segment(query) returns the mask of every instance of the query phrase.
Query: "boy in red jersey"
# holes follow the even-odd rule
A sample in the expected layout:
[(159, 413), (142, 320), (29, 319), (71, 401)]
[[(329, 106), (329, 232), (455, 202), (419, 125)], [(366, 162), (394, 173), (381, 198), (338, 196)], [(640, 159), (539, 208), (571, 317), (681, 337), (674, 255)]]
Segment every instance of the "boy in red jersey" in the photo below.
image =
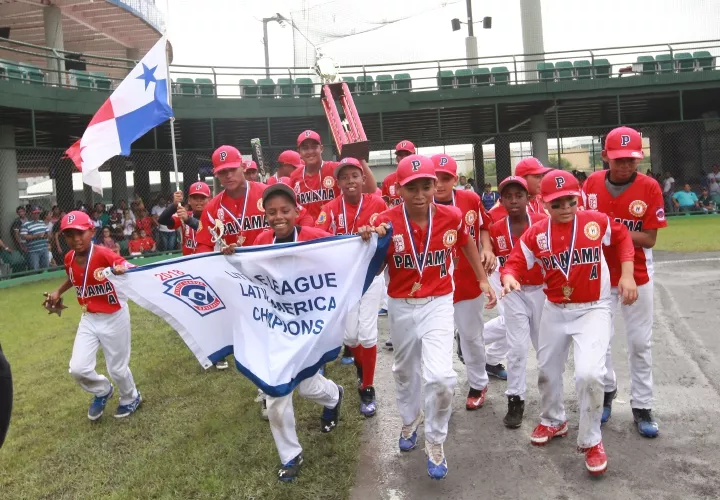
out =
[[(526, 367), (528, 352), (531, 343), (537, 352), (540, 321), (545, 300), (542, 271), (536, 264), (521, 282), (522, 290), (504, 297), (499, 312), (503, 319), (503, 329), (506, 333), (508, 351), (507, 386), (505, 393), (508, 398), (508, 410), (503, 423), (509, 428), (517, 428), (521, 425), (524, 413), (524, 403), (526, 388)], [(518, 243), (519, 239), (530, 226), (546, 218), (544, 210), (542, 214), (531, 212), (527, 209), (529, 198), (527, 182), (521, 177), (511, 176), (503, 180), (499, 186), (500, 201), (508, 216), (490, 225), (490, 234), (494, 251), (501, 272), (511, 252)]]
[[(373, 417), (376, 412), (376, 402), (374, 384), (374, 377), (377, 355), (377, 341), (378, 335), (377, 314), (383, 289), (385, 288), (383, 273), (377, 275), (359, 302), (350, 309), (347, 315), (344, 343), (354, 361), (359, 378), (360, 412), (366, 417)], [(373, 223), (379, 214), (385, 211), (387, 207), (383, 199), (376, 195), (361, 192), (365, 182), (362, 165), (356, 158), (343, 158), (335, 169), (334, 175), (342, 192), (341, 196), (324, 205), (316, 223), (317, 227), (335, 234), (357, 234), (360, 228)]]
[(251, 160), (244, 163), (244, 174), (246, 179), (251, 182), (259, 182), (259, 172), (257, 163)]
[(289, 178), (290, 176), (296, 169), (305, 166), (298, 152), (293, 150), (285, 150), (278, 157), (278, 166), (275, 174), (267, 179), (266, 184), (269, 185), (275, 184), (285, 177)]
[(210, 188), (205, 182), (196, 182), (190, 186), (188, 193), (188, 203), (191, 210), (190, 215), (182, 204), (183, 200), (183, 191), (174, 192), (173, 202), (163, 212), (159, 217), (159, 223), (171, 229), (180, 229), (182, 236), (182, 255), (191, 255), (195, 253), (195, 249), (197, 245), (196, 238), (196, 234), (200, 217), (210, 198)]
[[(528, 186), (529, 198), (527, 209), (529, 213), (545, 213), (542, 199), (540, 195), (540, 187), (541, 181), (544, 175), (551, 170), (543, 165), (537, 158), (531, 157), (522, 160), (516, 165), (514, 176), (523, 178), (526, 182)], [(497, 221), (508, 215), (501, 203), (498, 203), (489, 213), (493, 221)]]
[(527, 278), (536, 263), (542, 265), (547, 299), (543, 309), (538, 340), (538, 386), (540, 394), (541, 421), (531, 435), (531, 444), (540, 446), (569, 432), (563, 402), (563, 374), (569, 349), (573, 343), (576, 391), (579, 402), (578, 448), (584, 452), (586, 469), (593, 475), (603, 474), (607, 468), (607, 456), (603, 447), (601, 431), (602, 402), (605, 371), (605, 358), (611, 335), (610, 277), (603, 250), (603, 246), (615, 246), (622, 266), (622, 275), (619, 282), (619, 292), (624, 303), (633, 303), (637, 298), (637, 287), (633, 278), (633, 245), (626, 227), (610, 220), (603, 214), (591, 211), (578, 211), (579, 184), (570, 172), (554, 170), (544, 176), (541, 185), (542, 196), (550, 217), (533, 225), (524, 233), (506, 261), (501, 277), (505, 293), (521, 290), (521, 281)]
[[(397, 170), (399, 190), (403, 203), (381, 214), (376, 221), (378, 227), (361, 229), (361, 233), (375, 231), (381, 236), (385, 234), (385, 224), (391, 224), (393, 229), (393, 247), (387, 252), (386, 263), (389, 268), (389, 320), (394, 349), (393, 371), (402, 425), (399, 441), (400, 451), (410, 451), (417, 446), (417, 430), (425, 415), (425, 446), (428, 473), (432, 479), (442, 479), (447, 475), (448, 467), (443, 448), (452, 409), (452, 398), (456, 380), (452, 356), (453, 334), (453, 250), (457, 246), (466, 254), (482, 291), (488, 298), (487, 308), (495, 305), (495, 298), (480, 260), (480, 255), (458, 208), (433, 203), (436, 186), (435, 166), (430, 158), (418, 155), (411, 155), (401, 160)], [(421, 404), (423, 374), (425, 401)]]
[[(382, 195), (388, 206), (390, 208), (402, 203), (402, 199), (399, 195), (397, 189), (397, 174), (395, 170), (385, 177), (382, 183), (381, 191)], [(402, 140), (397, 144), (395, 149), (396, 163), (397, 165), (405, 157), (416, 154), (416, 149), (413, 143), (407, 140)]]
[[(607, 214), (611, 219), (628, 227), (635, 247), (634, 260), (634, 278), (638, 285), (639, 299), (635, 304), (621, 306), (626, 332), (631, 380), (630, 388), (632, 414), (639, 432), (643, 437), (654, 438), (659, 434), (658, 426), (652, 415), (653, 393), (652, 365), (653, 283), (653, 260), (652, 249), (656, 241), (658, 229), (666, 227), (663, 194), (657, 181), (637, 171), (637, 165), (643, 157), (642, 137), (635, 129), (620, 126), (606, 136), (605, 149), (602, 153), (603, 160), (609, 163), (609, 170), (595, 172), (586, 181), (584, 186), (587, 202), (586, 208)], [(602, 422), (610, 419), (613, 398), (617, 395), (617, 383), (609, 346), (606, 358), (605, 397)], [(613, 300), (611, 310), (614, 319), (618, 303), (618, 283), (622, 269), (616, 253), (607, 253)]]
[(136, 387), (129, 366), (131, 339), (130, 315), (125, 297), (120, 296), (103, 273), (106, 268), (111, 267), (114, 274), (123, 274), (130, 264), (109, 249), (92, 243), (95, 227), (93, 222), (85, 212), (72, 211), (61, 220), (61, 232), (71, 250), (65, 255), (65, 267), (68, 279), (47, 297), (48, 304), (55, 305), (63, 293), (74, 287), (83, 312), (77, 332), (68, 371), (83, 389), (94, 395), (88, 411), (88, 418), (92, 421), (98, 420), (102, 415), (107, 402), (114, 394), (114, 387), (108, 379), (95, 371), (97, 349), (102, 346), (109, 375), (117, 385), (120, 392), (119, 405), (114, 416), (118, 418), (124, 418), (135, 412), (142, 401), (142, 397)]

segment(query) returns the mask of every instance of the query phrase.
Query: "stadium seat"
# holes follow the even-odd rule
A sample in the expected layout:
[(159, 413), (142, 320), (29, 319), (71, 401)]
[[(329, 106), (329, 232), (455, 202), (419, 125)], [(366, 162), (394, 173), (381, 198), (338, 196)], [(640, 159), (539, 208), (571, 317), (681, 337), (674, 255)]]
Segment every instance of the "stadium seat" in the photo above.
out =
[(177, 82), (177, 93), (183, 95), (189, 95), (194, 96), (196, 93), (196, 85), (192, 78), (177, 78), (176, 82)]
[(411, 79), (411, 75), (408, 73), (402, 73), (394, 75), (395, 84), (397, 92), (407, 92), (411, 90), (412, 86)]
[(491, 77), (493, 85), (504, 85), (509, 83), (510, 78), (510, 74), (508, 68), (504, 66), (499, 67), (495, 67), (491, 68)]
[(375, 79), (378, 92), (381, 93), (388, 93), (394, 91), (393, 79), (391, 75), (377, 75), (376, 79)]
[(468, 68), (462, 68), (455, 71), (455, 75), (456, 79), (457, 87), (467, 87), (472, 86), (474, 82), (472, 76), (472, 69)]
[(311, 78), (303, 77), (305, 78), (297, 78), (295, 81), (298, 91), (298, 95), (302, 97), (309, 97), (313, 96), (315, 92), (314, 88), (314, 84)]
[(586, 60), (579, 60), (572, 62), (575, 69), (576, 79), (590, 79), (592, 76), (592, 67), (590, 61)]
[(538, 77), (539, 81), (543, 82), (554, 81), (555, 77), (555, 73), (554, 64), (551, 62), (538, 62), (537, 65)]
[(442, 89), (443, 88), (452, 88), (454, 85), (454, 74), (452, 70), (440, 70), (437, 74), (438, 87)]
[(655, 58), (657, 65), (659, 73), (670, 73), (674, 72), (674, 63), (671, 54), (658, 54)]
[(555, 63), (555, 68), (558, 80), (566, 80), (573, 79), (574, 75), (574, 68), (572, 62), (568, 61), (559, 61)]
[(695, 67), (695, 61), (692, 55), (688, 52), (680, 52), (674, 54), (674, 58), (679, 72), (685, 72), (694, 71)]
[(351, 93), (355, 93), (357, 88), (356, 82), (354, 77), (352, 76), (342, 76), (342, 81), (343, 81), (348, 84), (348, 89), (349, 89)]
[(294, 91), (293, 78), (278, 78), (278, 86), (280, 97), (283, 98), (294, 97), (295, 92)]
[(357, 92), (360, 94), (374, 94), (375, 86), (373, 78), (371, 75), (361, 75), (356, 78), (357, 84)]
[(209, 96), (211, 97), (216, 95), (215, 86), (213, 80), (208, 78), (196, 78), (195, 82), (199, 91), (199, 96)]
[(595, 59), (593, 65), (595, 78), (609, 78), (612, 74), (612, 66), (607, 59)]
[(475, 85), (480, 86), (489, 85), (491, 80), (490, 69), (485, 67), (477, 67), (472, 69), (473, 77), (474, 77)]
[(26, 83), (38, 84), (43, 85), (44, 83), (44, 74), (42, 70), (38, 67), (34, 65), (23, 63), (21, 70), (25, 73)]
[(657, 71), (657, 65), (655, 60), (653, 56), (649, 55), (642, 55), (637, 57), (637, 62), (633, 66), (633, 71), (640, 74), (655, 74)]
[(76, 70), (69, 70), (70, 76), (70, 81), (72, 85), (78, 88), (87, 89), (94, 89), (93, 80), (88, 72), (84, 71)]
[(274, 97), (276, 94), (276, 86), (274, 80), (270, 78), (264, 78), (262, 79), (258, 79), (259, 95), (261, 97)]
[(239, 83), (240, 89), (240, 97), (256, 97), (258, 94), (258, 87), (253, 79), (240, 79)]
[(713, 70), (715, 66), (715, 57), (713, 57), (709, 51), (696, 51), (692, 53), (696, 63), (696, 69), (705, 71), (709, 70)]
[(90, 72), (90, 74), (93, 79), (96, 89), (110, 91), (112, 88), (112, 84), (111, 80), (107, 77), (105, 73), (101, 72)]

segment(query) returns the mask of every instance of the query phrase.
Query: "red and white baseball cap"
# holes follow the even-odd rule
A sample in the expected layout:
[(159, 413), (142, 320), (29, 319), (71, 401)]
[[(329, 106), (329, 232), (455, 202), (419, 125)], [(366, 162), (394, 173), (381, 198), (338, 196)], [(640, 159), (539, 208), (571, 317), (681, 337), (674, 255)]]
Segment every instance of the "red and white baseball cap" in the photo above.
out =
[(304, 163), (301, 158), (300, 154), (296, 151), (292, 150), (286, 150), (281, 153), (278, 157), (278, 163), (281, 163), (293, 166), (297, 168), (303, 167)]
[(432, 160), (428, 157), (420, 155), (411, 155), (404, 158), (399, 162), (397, 170), (397, 182), (401, 187), (416, 179), (422, 178), (437, 179), (435, 172), (435, 167)]
[(451, 156), (444, 154), (437, 154), (430, 157), (434, 165), (436, 174), (442, 172), (443, 172), (452, 176), (456, 179), (458, 178), (457, 171), (457, 164), (455, 160)]
[(224, 145), (217, 148), (212, 155), (213, 171), (214, 174), (225, 169), (235, 168), (239, 168), (243, 167), (244, 163), (242, 156), (238, 149), (232, 146)]
[(316, 142), (319, 144), (323, 144), (320, 136), (317, 132), (310, 130), (306, 130), (301, 132), (297, 139), (297, 146), (299, 147), (303, 142), (307, 140), (311, 140)]
[(363, 168), (359, 161), (352, 157), (346, 157), (341, 160), (337, 165), (334, 170), (334, 176), (337, 180), (341, 171), (346, 167), (353, 167), (359, 169), (362, 173)]
[(204, 182), (199, 181), (192, 184), (189, 189), (188, 196), (197, 195), (203, 195), (209, 198), (211, 193), (209, 186)]
[(506, 186), (514, 184), (519, 185), (526, 191), (529, 191), (528, 185), (525, 179), (521, 177), (517, 176), (510, 176), (501, 181), (498, 187), (498, 191), (499, 191), (501, 195), (503, 190)]
[(61, 223), (61, 232), (70, 229), (74, 229), (84, 231), (96, 228), (95, 224), (85, 212), (79, 211), (71, 211), (62, 218)]
[(258, 167), (255, 161), (251, 160), (244, 163), (244, 171), (253, 170), (258, 170)]
[(395, 153), (397, 154), (399, 152), (403, 151), (407, 152), (412, 155), (416, 154), (416, 150), (415, 145), (411, 142), (407, 140), (403, 140), (398, 143), (395, 148)]
[(640, 159), (644, 158), (642, 138), (639, 132), (629, 127), (618, 127), (609, 132), (605, 139), (605, 151), (609, 159), (630, 158), (635, 158)]
[(579, 196), (581, 195), (578, 181), (572, 173), (561, 170), (552, 170), (543, 177), (541, 184), (541, 194), (543, 201), (548, 202), (564, 196)]
[(548, 172), (553, 169), (545, 167), (538, 159), (533, 157), (529, 157), (522, 160), (516, 165), (515, 172), (514, 176), (520, 177), (524, 177), (528, 175), (537, 175), (544, 174)]

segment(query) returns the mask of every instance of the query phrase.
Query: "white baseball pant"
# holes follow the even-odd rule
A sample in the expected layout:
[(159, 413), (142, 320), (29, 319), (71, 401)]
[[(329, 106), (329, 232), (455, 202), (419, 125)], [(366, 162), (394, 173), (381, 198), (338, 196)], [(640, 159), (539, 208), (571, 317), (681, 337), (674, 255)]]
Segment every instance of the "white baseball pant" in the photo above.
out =
[(378, 320), (377, 316), (382, 293), (385, 289), (384, 275), (380, 274), (374, 278), (371, 284), (358, 303), (353, 306), (347, 313), (344, 338), (344, 344), (350, 347), (354, 347), (361, 345), (365, 348), (371, 348), (377, 344), (378, 332)]
[(588, 448), (597, 445), (602, 439), (600, 426), (604, 399), (603, 384), (605, 373), (605, 357), (611, 334), (611, 315), (609, 299), (596, 302), (558, 305), (546, 300), (542, 314), (538, 343), (538, 386), (540, 394), (541, 424), (548, 426), (558, 426), (567, 420), (564, 407), (563, 376), (566, 361), (571, 343), (574, 347), (575, 381), (577, 398), (579, 403), (579, 428), (577, 442), (579, 447)]
[(98, 348), (102, 347), (105, 357), (108, 374), (118, 387), (120, 396), (119, 401), (121, 405), (128, 404), (135, 400), (137, 393), (133, 377), (128, 365), (131, 351), (131, 330), (129, 309), (127, 304), (123, 304), (120, 310), (110, 314), (98, 313), (83, 313), (78, 328), (69, 365), (69, 372), (83, 389), (98, 397), (106, 395), (110, 392), (112, 386), (108, 378), (96, 372), (96, 359)]
[(503, 314), (505, 321), (507, 336), (508, 351), (507, 358), (507, 388), (505, 392), (507, 396), (520, 396), (521, 400), (525, 400), (527, 365), (527, 361), (530, 343), (537, 352), (540, 324), (546, 296), (542, 285), (534, 286), (523, 285), (521, 291), (510, 293), (502, 299), (504, 303)]
[[(291, 394), (281, 397), (266, 396), (268, 415), (271, 431), (280, 457), (281, 463), (285, 464), (302, 452), (296, 431), (296, 425)], [(337, 384), (326, 378), (318, 372), (314, 376), (304, 380), (297, 385), (297, 391), (300, 396), (324, 407), (332, 408), (337, 405), (339, 397), (339, 390)]]
[(454, 304), (454, 321), (459, 334), (460, 344), (466, 368), (468, 381), (471, 388), (481, 390), (488, 386), (488, 377), (485, 366), (486, 360), (485, 344), (483, 337), (483, 296), (481, 295), (477, 298), (458, 302)]
[[(654, 311), (653, 283), (652, 279), (647, 283), (638, 287), (638, 299), (633, 305), (621, 305), (617, 287), (611, 289), (612, 296), (611, 311), (613, 321), (611, 335), (614, 335), (614, 320), (617, 308), (620, 307), (624, 319), (627, 342), (628, 359), (631, 377), (630, 385), (631, 399), (631, 408), (644, 409), (651, 409), (653, 404), (652, 349), (651, 351), (653, 315)], [(611, 348), (609, 345), (606, 358), (605, 392), (611, 392), (617, 388), (617, 383), (612, 360)]]
[(403, 299), (389, 298), (389, 317), (391, 334), (394, 346), (394, 362), (392, 370), (394, 375), (397, 401), (403, 426), (411, 424), (420, 413), (423, 388), (421, 378), (424, 374), (424, 386), (425, 440), (432, 444), (441, 444), (445, 441), (452, 408), (452, 400), (457, 377), (453, 367), (453, 301), (452, 294), (442, 296), (420, 299)]
[(388, 298), (387, 287), (389, 283), (389, 272), (387, 266), (383, 270), (384, 283), (384, 287), (382, 292), (380, 305), (380, 309), (388, 310)]
[[(498, 300), (496, 308), (498, 313), (498, 316), (485, 323), (483, 335), (486, 347), (486, 360), (487, 364), (494, 366), (500, 363), (506, 358), (508, 351), (508, 347), (506, 329), (506, 325), (503, 313), (504, 307), (503, 300)], [(489, 276), (489, 281), (495, 292), (498, 299), (501, 295), (502, 287), (500, 280), (500, 271), (497, 270)]]

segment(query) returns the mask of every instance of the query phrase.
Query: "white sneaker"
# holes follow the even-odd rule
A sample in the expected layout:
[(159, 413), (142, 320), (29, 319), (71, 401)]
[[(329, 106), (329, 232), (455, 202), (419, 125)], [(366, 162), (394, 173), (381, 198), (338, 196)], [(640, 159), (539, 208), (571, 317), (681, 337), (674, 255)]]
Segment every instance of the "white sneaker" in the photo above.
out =
[(225, 370), (229, 368), (229, 364), (228, 364), (227, 360), (221, 360), (216, 363), (215, 366), (217, 370)]
[(256, 398), (255, 396), (254, 402), (259, 403), (264, 401), (266, 396), (264, 392), (260, 389), (258, 389), (257, 394)]
[(262, 400), (261, 413), (261, 418), (264, 420), (268, 421), (269, 419), (267, 405), (267, 403), (265, 399)]

